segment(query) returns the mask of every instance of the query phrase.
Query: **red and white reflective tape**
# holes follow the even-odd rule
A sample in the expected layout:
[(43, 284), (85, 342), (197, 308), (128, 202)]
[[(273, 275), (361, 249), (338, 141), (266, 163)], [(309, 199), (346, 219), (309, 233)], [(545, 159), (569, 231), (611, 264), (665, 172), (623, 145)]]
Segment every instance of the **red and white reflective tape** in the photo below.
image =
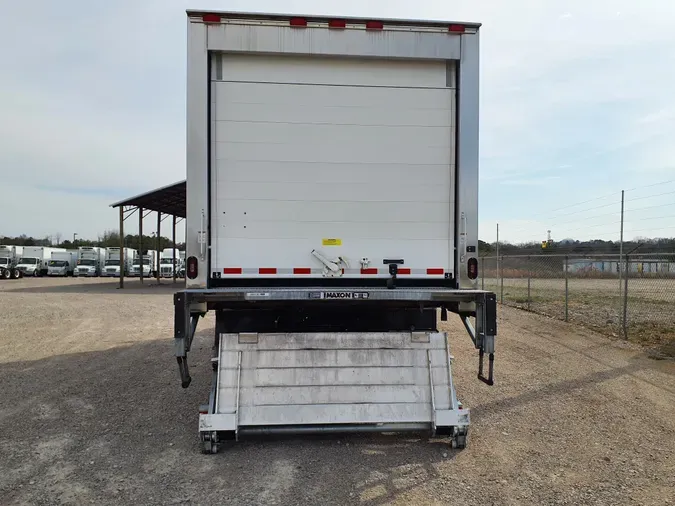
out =
[[(237, 276), (246, 275), (286, 275), (298, 276), (309, 275), (322, 275), (324, 271), (320, 268), (301, 267), (289, 268), (263, 267), (257, 268), (225, 267), (223, 270), (223, 275)], [(444, 276), (446, 271), (442, 268), (412, 269), (405, 267), (400, 267), (397, 272), (398, 276), (412, 275), (419, 276)], [(388, 268), (365, 268), (363, 269), (343, 269), (343, 275), (385, 275), (389, 276), (389, 272)]]
[(194, 21), (212, 25), (216, 25), (228, 23), (235, 24), (248, 24), (282, 26), (289, 26), (293, 28), (309, 28), (350, 29), (362, 29), (370, 31), (390, 30), (407, 31), (447, 32), (453, 34), (462, 34), (468, 32), (475, 32), (477, 27), (465, 25), (461, 23), (437, 23), (431, 22), (421, 23), (400, 21), (369, 19), (349, 19), (326, 17), (308, 17), (295, 16), (286, 18), (277, 16), (267, 17), (256, 15), (235, 15), (213, 12), (196, 13), (190, 13), (190, 18)]

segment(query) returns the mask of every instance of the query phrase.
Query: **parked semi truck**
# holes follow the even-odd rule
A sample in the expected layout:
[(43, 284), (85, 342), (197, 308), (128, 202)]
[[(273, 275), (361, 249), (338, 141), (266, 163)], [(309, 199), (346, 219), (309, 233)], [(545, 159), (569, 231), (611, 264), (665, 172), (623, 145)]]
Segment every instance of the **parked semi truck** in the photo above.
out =
[(47, 276), (60, 276), (65, 277), (74, 275), (74, 271), (77, 265), (78, 255), (78, 251), (67, 250), (69, 251), (57, 252), (52, 252), (51, 257), (48, 263), (48, 269)]
[(5, 245), (0, 245), (0, 279), (17, 279), (21, 277), (22, 273), (16, 269), (17, 262), (23, 251), (23, 246)]
[(100, 247), (83, 246), (78, 248), (78, 264), (75, 273), (76, 276), (89, 277), (93, 277), (100, 276), (104, 267), (106, 252), (106, 248)]
[(448, 435), (454, 447), (466, 446), (471, 411), (459, 401), (453, 384), (449, 337), (438, 326), (452, 312), (462, 320), (478, 352), (478, 379), (493, 385), (497, 301), (493, 293), (478, 289), (478, 165), (479, 25), (468, 23), (315, 17), (187, 11), (187, 287), (175, 294), (175, 349), (182, 387), (191, 383), (187, 360), (200, 316), (215, 311), (214, 356), (206, 369), (213, 379), (208, 401), (200, 407), (199, 430), (204, 452), (215, 453), (222, 441), (248, 434), (301, 432), (420, 431)]
[[(120, 277), (120, 253), (121, 249), (118, 247), (107, 247), (106, 254), (105, 266), (101, 275), (105, 277)], [(134, 260), (137, 254), (136, 250), (129, 248), (124, 248), (124, 275), (128, 276), (131, 272)]]
[[(170, 248), (166, 248), (161, 252), (160, 263), (160, 276), (164, 278), (173, 278), (175, 269), (177, 277), (182, 270), (182, 268), (185, 258), (185, 252), (177, 249)], [(175, 259), (174, 256), (174, 251), (175, 253)]]
[(159, 253), (154, 250), (147, 250), (146, 254), (136, 256), (134, 259), (131, 274), (134, 277), (140, 277), (141, 264), (142, 262), (143, 276), (146, 277), (155, 277), (156, 275), (159, 262)]
[(7, 269), (13, 269), (17, 264), (18, 259), (22, 256), (23, 250), (23, 246), (7, 245), (0, 245), (0, 267), (3, 267)]
[(66, 252), (66, 248), (61, 248), (37, 246), (27, 246), (23, 248), (21, 256), (17, 262), (16, 268), (21, 272), (23, 276), (45, 276), (48, 272), (48, 264), (51, 259), (52, 253), (59, 252)]

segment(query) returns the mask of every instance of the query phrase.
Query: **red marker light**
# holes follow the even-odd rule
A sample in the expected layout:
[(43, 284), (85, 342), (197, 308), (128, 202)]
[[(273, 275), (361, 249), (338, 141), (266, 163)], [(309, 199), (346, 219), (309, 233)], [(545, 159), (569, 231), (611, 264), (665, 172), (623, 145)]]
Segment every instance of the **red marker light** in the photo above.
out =
[(453, 24), (449, 26), (449, 31), (455, 33), (464, 33), (466, 29), (464, 25), (457, 24)]
[(381, 30), (385, 27), (384, 26), (383, 22), (379, 21), (367, 21), (366, 24), (366, 29), (369, 30)]
[(198, 262), (196, 257), (192, 256), (187, 259), (187, 263), (186, 276), (190, 279), (195, 279), (198, 274)]
[(478, 276), (478, 262), (476, 258), (469, 258), (467, 266), (468, 278), (472, 280), (476, 279)]
[(291, 18), (289, 22), (291, 27), (306, 27), (307, 25), (307, 19), (305, 18)]
[(202, 17), (203, 22), (206, 23), (220, 23), (221, 21), (221, 16), (217, 14), (209, 13), (211, 14), (204, 14)]
[(335, 20), (330, 20), (328, 24), (329, 28), (339, 28), (343, 29), (346, 28), (346, 22), (345, 20), (333, 19)]

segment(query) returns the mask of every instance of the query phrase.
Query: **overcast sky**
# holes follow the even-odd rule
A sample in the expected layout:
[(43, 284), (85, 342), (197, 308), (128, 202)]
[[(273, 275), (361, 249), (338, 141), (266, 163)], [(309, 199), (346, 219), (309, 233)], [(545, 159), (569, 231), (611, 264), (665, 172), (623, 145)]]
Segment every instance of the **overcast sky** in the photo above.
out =
[[(416, 0), (267, 1), (99, 0), (23, 1), (3, 2), (0, 26), (0, 165), (2, 180), (0, 235), (61, 235), (94, 238), (102, 231), (117, 228), (117, 213), (108, 207), (114, 201), (184, 179), (186, 8), (221, 9), (358, 16), (462, 20), (482, 22), (480, 237), (493, 242), (498, 221), (501, 238), (515, 242), (544, 240), (549, 227), (555, 240), (568, 237), (618, 239), (620, 189), (638, 188), (626, 193), (626, 236), (675, 236), (675, 74), (675, 10), (669, 0), (554, 0), (458, 0), (451, 2)], [(136, 232), (136, 219), (128, 230)]]

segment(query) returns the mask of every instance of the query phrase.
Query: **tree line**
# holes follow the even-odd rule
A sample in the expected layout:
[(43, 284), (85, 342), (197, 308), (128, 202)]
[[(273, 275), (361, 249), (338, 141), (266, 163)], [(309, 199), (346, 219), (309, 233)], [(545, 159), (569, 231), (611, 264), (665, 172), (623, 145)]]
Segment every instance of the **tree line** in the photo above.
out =
[[(120, 247), (120, 236), (118, 231), (106, 231), (98, 236), (97, 240), (75, 238), (71, 239), (63, 239), (61, 234), (50, 235), (42, 238), (36, 238), (23, 234), (17, 237), (4, 237), (0, 238), (0, 244), (6, 245), (27, 246), (48, 246), (59, 247), (67, 249), (75, 249), (83, 246), (116, 247)], [(144, 234), (142, 237), (142, 245), (144, 252), (149, 249), (159, 249), (172, 248), (174, 244), (171, 239), (163, 236), (159, 237), (159, 248), (157, 248), (157, 241), (155, 236), (148, 236)], [(124, 240), (124, 246), (133, 249), (138, 250), (140, 241), (139, 235), (125, 235)], [(176, 243), (176, 249), (184, 250), (186, 244), (182, 243)]]
[[(544, 249), (541, 242), (534, 242), (515, 244), (504, 242), (499, 243), (499, 255), (505, 255), (583, 254), (594, 255), (618, 255), (620, 251), (620, 243), (616, 241), (594, 240), (582, 241), (570, 239), (550, 243)], [(50, 246), (74, 249), (83, 246), (118, 247), (120, 243), (119, 232), (113, 230), (102, 233), (96, 240), (75, 238), (63, 240), (61, 233), (39, 238), (35, 238), (24, 234), (17, 237), (0, 237), (0, 244), (24, 246)], [(668, 253), (675, 254), (675, 238), (661, 238), (657, 239), (643, 238), (639, 238), (624, 242), (623, 247), (624, 254), (633, 251), (641, 253)], [(156, 237), (143, 235), (142, 240), (143, 250), (156, 249), (160, 250), (173, 247), (173, 243), (170, 238), (161, 236), (159, 242), (159, 249), (156, 245)], [(494, 256), (497, 251), (497, 244), (479, 240), (479, 255), (484, 256)], [(126, 235), (124, 239), (124, 246), (139, 250), (139, 235)], [(176, 243), (176, 249), (185, 250), (185, 243)]]
[[(622, 246), (619, 241), (592, 240), (584, 241), (566, 239), (558, 242), (553, 242), (543, 247), (541, 242), (534, 242), (518, 244), (513, 244), (506, 242), (499, 242), (499, 255), (536, 255), (559, 254), (582, 255), (619, 255)], [(645, 254), (654, 253), (675, 254), (675, 238), (638, 238), (623, 242), (623, 253), (626, 254), (631, 252)], [(497, 251), (497, 244), (479, 241), (479, 255), (484, 256), (494, 256)]]

